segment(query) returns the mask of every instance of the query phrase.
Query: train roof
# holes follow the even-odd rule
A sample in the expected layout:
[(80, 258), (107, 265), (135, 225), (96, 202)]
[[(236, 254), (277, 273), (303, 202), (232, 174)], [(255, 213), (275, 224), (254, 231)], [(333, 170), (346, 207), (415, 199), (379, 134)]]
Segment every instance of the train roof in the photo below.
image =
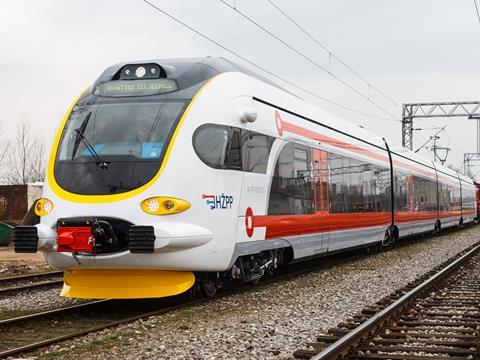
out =
[[(186, 58), (152, 59), (140, 61), (128, 61), (115, 64), (106, 69), (96, 81), (92, 88), (93, 89), (100, 83), (112, 80), (121, 69), (127, 65), (135, 65), (152, 63), (160, 65), (165, 72), (167, 78), (174, 78), (179, 82), (182, 89), (187, 89), (180, 92), (179, 96), (193, 96), (204, 82), (219, 74), (229, 72), (238, 72), (254, 78), (296, 98), (297, 102), (300, 101), (307, 104), (304, 100), (277, 84), (252, 70), (225, 58), (219, 57), (198, 57), (196, 58)], [(322, 116), (322, 123), (326, 123), (335, 127), (350, 130), (346, 132), (354, 133), (358, 139), (366, 139), (375, 146), (386, 150), (382, 136), (342, 118), (332, 114), (312, 104), (308, 104), (318, 112), (328, 116)], [(473, 184), (473, 180), (468, 177), (438, 163), (434, 163), (430, 160), (406, 148), (400, 146), (396, 146), (393, 142), (388, 141), (390, 148), (395, 155), (399, 156), (432, 169), (436, 169), (443, 174), (458, 178), (458, 177), (463, 181)]]
[(198, 57), (196, 58), (183, 58), (155, 59), (128, 61), (118, 63), (107, 68), (95, 82), (94, 87), (100, 83), (112, 80), (119, 70), (128, 65), (151, 64), (158, 64), (166, 72), (167, 78), (171, 78), (180, 79), (186, 75), (195, 78), (190, 80), (192, 84), (202, 83), (207, 80), (219, 74), (227, 72), (239, 72), (255, 78), (290, 94), (297, 97), (281, 86), (257, 73), (243, 66), (225, 58), (219, 57)]

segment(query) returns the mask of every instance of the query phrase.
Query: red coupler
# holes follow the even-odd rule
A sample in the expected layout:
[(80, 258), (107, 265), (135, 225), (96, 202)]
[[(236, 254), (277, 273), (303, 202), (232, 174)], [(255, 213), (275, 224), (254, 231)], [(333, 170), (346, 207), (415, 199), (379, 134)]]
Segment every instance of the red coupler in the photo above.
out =
[(70, 226), (72, 227), (57, 227), (57, 252), (73, 252), (94, 253), (94, 238), (91, 231), (91, 227), (84, 226), (80, 227)]

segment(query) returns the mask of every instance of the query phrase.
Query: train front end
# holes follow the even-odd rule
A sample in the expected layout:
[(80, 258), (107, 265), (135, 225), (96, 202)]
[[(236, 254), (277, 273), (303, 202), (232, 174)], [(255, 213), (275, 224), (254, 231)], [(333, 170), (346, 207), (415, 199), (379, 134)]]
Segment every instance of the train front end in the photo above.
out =
[[(43, 252), (50, 267), (65, 270), (62, 296), (79, 298), (138, 298), (171, 296), (187, 291), (195, 282), (194, 271), (211, 271), (226, 270), (233, 251), (236, 219), (233, 210), (222, 218), (205, 219), (205, 199), (196, 195), (211, 192), (216, 185), (231, 195), (242, 179), (225, 179), (225, 183), (199, 181), (202, 176), (198, 161), (191, 164), (194, 154), (191, 143), (193, 130), (201, 123), (200, 109), (196, 102), (210, 81), (219, 74), (216, 70), (197, 62), (177, 61), (164, 63), (150, 62), (120, 64), (108, 68), (96, 82), (77, 99), (67, 113), (53, 146), (42, 198), (34, 205), (41, 222), (34, 226), (22, 226), (15, 228), (15, 252)], [(233, 195), (223, 197), (227, 208), (233, 208)]]

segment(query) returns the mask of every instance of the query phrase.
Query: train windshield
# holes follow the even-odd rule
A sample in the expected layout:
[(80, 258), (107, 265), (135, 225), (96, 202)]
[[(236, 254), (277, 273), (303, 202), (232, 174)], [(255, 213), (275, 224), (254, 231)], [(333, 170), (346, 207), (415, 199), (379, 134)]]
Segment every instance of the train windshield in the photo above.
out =
[(151, 101), (123, 98), (122, 100), (112, 101), (106, 103), (77, 105), (72, 111), (64, 129), (58, 150), (54, 169), (56, 180), (61, 187), (70, 192), (87, 195), (115, 194), (135, 189), (145, 184), (155, 176), (159, 169), (170, 138), (185, 107), (185, 101)]

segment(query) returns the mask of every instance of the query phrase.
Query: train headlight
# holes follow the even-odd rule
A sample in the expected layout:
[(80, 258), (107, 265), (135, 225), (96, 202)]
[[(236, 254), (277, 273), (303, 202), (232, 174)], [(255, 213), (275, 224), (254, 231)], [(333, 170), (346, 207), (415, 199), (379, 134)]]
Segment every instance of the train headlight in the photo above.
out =
[(146, 69), (142, 66), (141, 66), (137, 67), (137, 68), (135, 72), (136, 77), (140, 78), (144, 77), (146, 73)]
[(49, 214), (53, 210), (54, 206), (53, 202), (48, 199), (44, 198), (41, 198), (36, 201), (34, 210), (35, 210), (36, 215), (40, 216), (44, 216)]
[(175, 198), (167, 197), (152, 197), (142, 201), (140, 205), (141, 209), (146, 213), (152, 215), (166, 215), (178, 213), (185, 211), (190, 208), (191, 204), (184, 200)]

